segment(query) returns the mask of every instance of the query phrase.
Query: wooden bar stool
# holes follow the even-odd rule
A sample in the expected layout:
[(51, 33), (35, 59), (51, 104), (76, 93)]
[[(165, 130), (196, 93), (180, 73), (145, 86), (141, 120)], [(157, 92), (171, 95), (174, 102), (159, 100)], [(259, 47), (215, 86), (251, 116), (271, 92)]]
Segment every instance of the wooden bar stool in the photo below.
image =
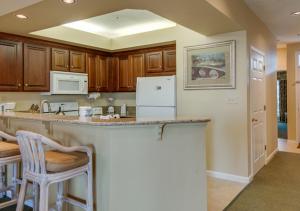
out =
[[(0, 140), (0, 192), (1, 194), (6, 193), (10, 191), (11, 193), (11, 200), (10, 200), (6, 202), (0, 203), (0, 209), (16, 204), (17, 202), (18, 180), (20, 184), (20, 180), (16, 177), (18, 177), (18, 165), (21, 160), (20, 152), (19, 147), (17, 143), (17, 139), (16, 138), (1, 131), (0, 132), (0, 138), (5, 140)], [(9, 165), (11, 164), (13, 168), (13, 171), (11, 179), (11, 185), (7, 187), (4, 183), (4, 179), (3, 175), (5, 166)]]
[[(26, 190), (27, 182), (31, 181), (39, 184), (40, 188), (39, 205), (39, 211), (49, 211), (48, 202), (49, 186), (54, 183), (58, 184), (56, 207), (57, 211), (62, 211), (63, 202), (69, 203), (75, 206), (80, 207), (88, 211), (93, 211), (93, 186), (92, 163), (92, 150), (86, 146), (80, 146), (66, 147), (61, 145), (54, 141), (39, 134), (27, 131), (18, 131), (16, 136), (19, 144), (23, 163), (23, 178), (17, 206), (17, 211), (22, 211), (24, 202), (24, 198)], [(68, 197), (67, 196), (63, 189), (63, 182), (70, 179), (82, 175), (87, 175), (87, 194), (86, 204)], [(50, 147), (50, 150), (46, 150), (45, 147)]]

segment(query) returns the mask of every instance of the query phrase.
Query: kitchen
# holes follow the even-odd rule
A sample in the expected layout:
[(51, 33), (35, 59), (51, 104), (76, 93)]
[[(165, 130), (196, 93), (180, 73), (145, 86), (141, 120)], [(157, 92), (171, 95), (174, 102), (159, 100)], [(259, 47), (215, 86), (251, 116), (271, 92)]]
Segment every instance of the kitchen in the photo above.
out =
[[(145, 43), (120, 50), (101, 50), (79, 44), (72, 44), (59, 40), (47, 40), (35, 37), (11, 34), (0, 32), (0, 38), (0, 77), (0, 129), (6, 133), (13, 134), (20, 130), (31, 131), (53, 139), (66, 146), (91, 145), (94, 153), (93, 196), (82, 191), (86, 178), (82, 176), (69, 183), (68, 192), (81, 200), (79, 207), (91, 210), (207, 210), (205, 139), (205, 128), (210, 119), (206, 117), (189, 117), (177, 116), (176, 41), (172, 40), (164, 42)], [(40, 197), (39, 210), (46, 210), (45, 204), (53, 206), (57, 189), (50, 187), (49, 197)], [(87, 196), (94, 199), (93, 207), (82, 205)], [(65, 201), (78, 206), (66, 195)], [(26, 201), (26, 205), (35, 206), (33, 201)], [(158, 192), (161, 197), (168, 197), (163, 201), (157, 196)], [(69, 210), (78, 210), (72, 206)], [(120, 10), (118, 17), (123, 14)]]
[[(255, 131), (266, 138), (255, 140), (260, 141), (259, 154), (265, 153), (269, 161), (276, 152), (277, 130), (273, 125), (276, 120), (276, 39), (265, 24), (251, 11), (244, 1), (220, 0), (191, 0), (187, 1), (159, 0), (148, 1), (134, 0), (127, 1), (93, 0), (1, 0), (0, 13), (0, 131), (7, 133), (6, 140), (20, 141), (21, 145), (11, 146), (5, 141), (1, 141), (0, 153), (3, 145), (23, 148), (32, 138), (64, 151), (57, 156), (57, 152), (46, 151), (48, 156), (44, 162), (42, 156), (33, 163), (60, 163), (64, 157), (69, 163), (68, 169), (83, 163), (76, 171), (90, 175), (80, 177), (65, 183), (65, 189), (70, 195), (62, 194), (64, 189), (61, 183), (50, 186), (50, 195), (46, 198), (48, 186), (44, 178), (53, 179), (53, 174), (47, 174), (44, 166), (43, 183), (40, 191), (36, 183), (28, 185), (29, 193), (25, 205), (33, 207), (42, 199), (40, 210), (47, 210), (47, 199), (50, 207), (56, 204), (59, 210), (64, 206), (63, 210), (78, 210), (74, 204), (86, 210), (117, 211), (122, 210), (179, 210), (223, 210), (254, 176), (254, 142), (250, 110), (253, 100), (251, 93), (250, 76), (251, 52), (256, 49), (265, 54), (265, 60), (255, 67), (265, 67), (265, 128)], [(17, 197), (19, 183), (24, 182), (20, 196), (25, 196), (24, 192), (27, 179), (31, 181), (40, 177), (32, 177), (27, 159), (23, 159), (22, 180), (9, 167), (7, 174), (14, 182), (13, 194), (0, 187), (12, 201), (0, 204), (0, 210), (6, 204), (16, 206), (16, 201), (20, 200), (18, 211), (23, 204), (22, 197)], [(238, 183), (238, 191), (231, 187), (223, 193), (228, 181)], [(27, 144), (24, 153), (31, 154), (27, 147), (39, 150), (45, 148)], [(79, 172), (69, 171), (65, 174), (56, 174), (61, 179)], [(74, 149), (78, 150), (75, 157), (67, 154)], [(262, 155), (260, 160), (257, 170), (264, 165)], [(5, 186), (5, 180), (0, 173), (0, 184)], [(156, 108), (170, 111), (156, 113)], [(13, 158), (21, 161), (21, 154)], [(0, 157), (0, 164), (8, 161)], [(35, 197), (31, 198), (31, 188)], [(68, 202), (74, 205), (67, 207)], [(259, 88), (259, 94), (264, 94)], [(66, 94), (52, 94), (62, 92)]]

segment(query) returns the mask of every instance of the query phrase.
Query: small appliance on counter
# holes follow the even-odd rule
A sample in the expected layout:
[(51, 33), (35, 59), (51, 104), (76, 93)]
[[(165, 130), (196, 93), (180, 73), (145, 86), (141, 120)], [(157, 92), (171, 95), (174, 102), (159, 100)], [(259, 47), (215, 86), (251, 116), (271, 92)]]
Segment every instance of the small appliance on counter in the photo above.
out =
[(176, 76), (163, 76), (161, 77), (139, 77), (137, 80), (136, 105), (137, 103), (136, 110), (136, 115), (137, 119), (147, 118), (160, 119), (175, 119), (176, 117)]
[(126, 104), (122, 104), (121, 107), (120, 116), (122, 117), (126, 117), (127, 115), (127, 105)]
[(16, 106), (16, 103), (14, 102), (8, 102), (6, 103), (0, 103), (0, 112), (14, 111)]
[(93, 110), (91, 106), (80, 106), (79, 109), (79, 116), (82, 117), (88, 117), (93, 115)]

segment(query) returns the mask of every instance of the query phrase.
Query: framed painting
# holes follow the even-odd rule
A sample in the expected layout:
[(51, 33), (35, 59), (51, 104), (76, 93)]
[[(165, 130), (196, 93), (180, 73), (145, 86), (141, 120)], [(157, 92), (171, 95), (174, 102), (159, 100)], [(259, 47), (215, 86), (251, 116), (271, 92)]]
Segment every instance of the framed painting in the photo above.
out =
[(184, 65), (185, 71), (184, 89), (231, 89), (235, 88), (235, 40), (222, 42), (196, 46), (184, 47)]

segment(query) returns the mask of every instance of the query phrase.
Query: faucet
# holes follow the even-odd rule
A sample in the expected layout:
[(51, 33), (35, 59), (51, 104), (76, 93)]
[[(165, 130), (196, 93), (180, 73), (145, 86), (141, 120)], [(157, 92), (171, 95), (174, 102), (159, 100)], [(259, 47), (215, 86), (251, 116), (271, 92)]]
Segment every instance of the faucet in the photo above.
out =
[(44, 109), (44, 104), (47, 104), (48, 109), (48, 113), (51, 113), (51, 108), (50, 104), (48, 100), (42, 100), (41, 103), (40, 109), (40, 113), (46, 113)]

